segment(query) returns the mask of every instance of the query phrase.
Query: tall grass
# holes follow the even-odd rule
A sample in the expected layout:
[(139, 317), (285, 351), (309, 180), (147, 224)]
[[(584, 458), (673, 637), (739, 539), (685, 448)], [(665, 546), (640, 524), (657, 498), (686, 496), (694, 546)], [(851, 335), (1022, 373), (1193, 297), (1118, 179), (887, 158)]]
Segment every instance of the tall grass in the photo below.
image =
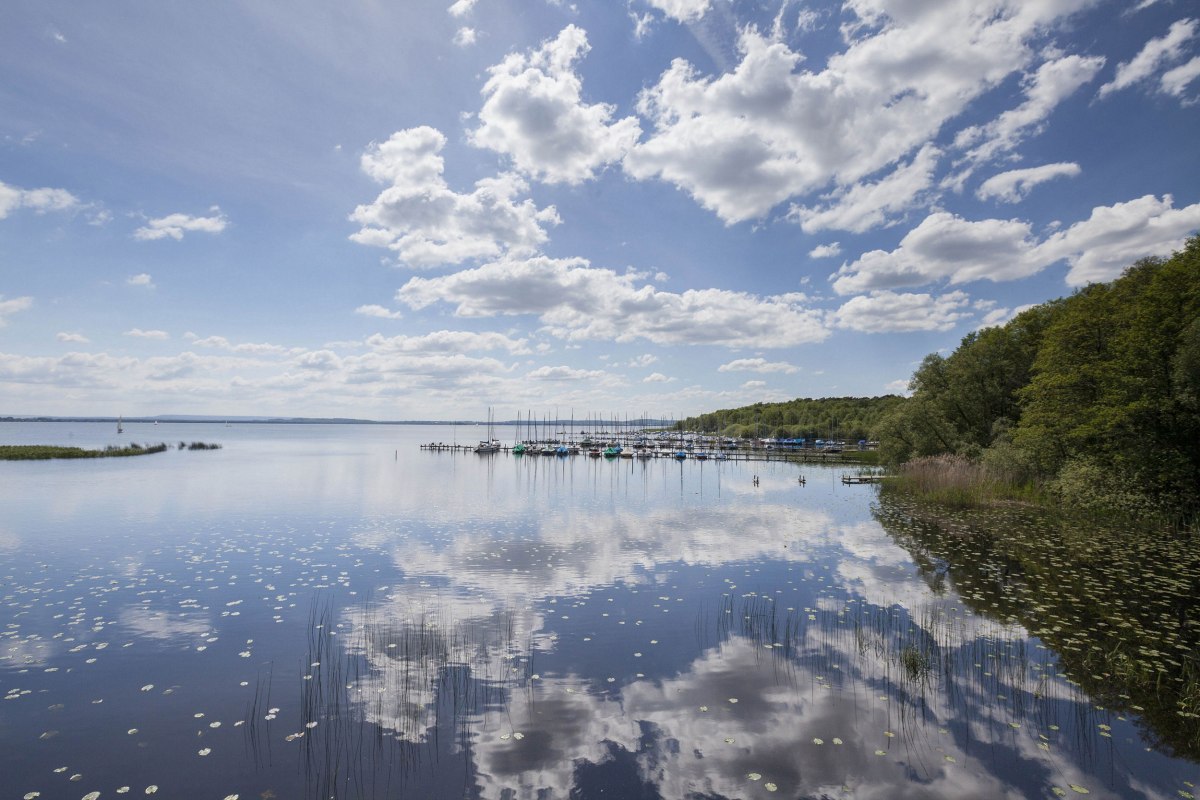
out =
[(1031, 483), (1016, 480), (1011, 474), (983, 462), (975, 461), (961, 455), (943, 454), (917, 458), (903, 464), (887, 482), (888, 487), (951, 507), (966, 508), (990, 505), (1007, 501), (1042, 503), (1047, 499), (1039, 487)]
[(169, 447), (164, 443), (153, 445), (143, 445), (132, 443), (125, 447), (109, 446), (101, 450), (89, 450), (78, 447), (39, 445), (0, 445), (0, 460), (35, 460), (122, 457), (164, 452)]

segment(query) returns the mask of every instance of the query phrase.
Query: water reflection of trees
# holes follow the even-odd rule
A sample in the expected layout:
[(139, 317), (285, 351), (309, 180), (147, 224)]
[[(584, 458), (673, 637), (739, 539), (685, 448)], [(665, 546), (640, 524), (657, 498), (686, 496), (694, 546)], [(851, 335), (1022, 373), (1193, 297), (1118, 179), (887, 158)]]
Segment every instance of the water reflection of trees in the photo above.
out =
[(1084, 689), (1097, 706), (1137, 715), (1144, 738), (1158, 750), (1196, 760), (1200, 758), (1200, 550), (1193, 536), (1124, 529), (1099, 522), (1084, 524), (1022, 509), (949, 512), (940, 509), (936, 512), (884, 491), (874, 513), (894, 540), (911, 554), (925, 580), (936, 591), (949, 585), (975, 613), (1022, 624), (1057, 654), (1059, 674)]

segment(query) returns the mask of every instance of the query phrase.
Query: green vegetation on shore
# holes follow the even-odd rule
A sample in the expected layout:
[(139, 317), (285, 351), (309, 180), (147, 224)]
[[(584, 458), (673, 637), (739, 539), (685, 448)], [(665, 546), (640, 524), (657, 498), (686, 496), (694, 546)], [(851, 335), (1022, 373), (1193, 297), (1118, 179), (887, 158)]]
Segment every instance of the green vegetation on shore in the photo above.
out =
[[(109, 446), (103, 449), (86, 449), (78, 447), (46, 445), (0, 445), (0, 460), (31, 460), (103, 458), (136, 456), (163, 452), (171, 448), (168, 444), (142, 445), (135, 442), (123, 447)], [(219, 449), (222, 445), (199, 442), (186, 443), (180, 441), (178, 449), (198, 450)]]
[(735, 409), (720, 410), (685, 419), (678, 425), (687, 430), (710, 432), (738, 438), (766, 437), (785, 438), (834, 438), (853, 441), (870, 438), (880, 419), (904, 402), (904, 398), (894, 395), (868, 398), (846, 397), (812, 399), (802, 398), (776, 403), (760, 403)]
[(959, 505), (1007, 499), (1032, 500), (1086, 511), (1188, 525), (1200, 516), (1200, 238), (1195, 236), (1172, 258), (1140, 260), (1112, 283), (1089, 285), (1070, 296), (1028, 309), (1005, 325), (970, 333), (950, 356), (928, 355), (911, 379), (912, 396), (885, 415), (875, 429), (884, 461), (900, 467), (896, 486)]

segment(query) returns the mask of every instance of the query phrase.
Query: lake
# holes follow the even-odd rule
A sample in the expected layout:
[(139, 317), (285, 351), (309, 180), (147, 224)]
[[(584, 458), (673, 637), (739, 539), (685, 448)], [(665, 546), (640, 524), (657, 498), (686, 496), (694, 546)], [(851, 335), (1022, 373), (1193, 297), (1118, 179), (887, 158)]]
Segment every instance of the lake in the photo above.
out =
[[(478, 441), (486, 429), (450, 426), (127, 424), (121, 438), (110, 423), (4, 423), (0, 443), (79, 445), (206, 441), (223, 448), (101, 460), (0, 463), (0, 800), (158, 794), (171, 798), (841, 798), (1193, 797), (1200, 779), (1193, 742), (1200, 720), (1150, 706), (1195, 659), (1194, 641), (1164, 635), (1162, 690), (1120, 685), (1110, 664), (1088, 660), (1088, 641), (1108, 636), (1109, 618), (1055, 599), (1071, 585), (1032, 581), (1033, 567), (978, 545), (970, 530), (936, 530), (868, 485), (841, 485), (842, 468), (810, 465), (436, 453), (419, 450), (420, 442)], [(1130, 627), (1156, 602), (1144, 586), (1095, 590), (1104, 609), (1131, 593)], [(1194, 607), (1177, 586), (1161, 612), (1189, 631)]]

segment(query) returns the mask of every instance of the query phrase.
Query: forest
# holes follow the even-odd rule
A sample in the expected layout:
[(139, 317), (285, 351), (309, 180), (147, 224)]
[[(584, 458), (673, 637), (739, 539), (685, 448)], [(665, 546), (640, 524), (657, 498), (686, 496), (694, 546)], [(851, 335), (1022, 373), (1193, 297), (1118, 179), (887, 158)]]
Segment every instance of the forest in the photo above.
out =
[(884, 462), (917, 464), (941, 456), (934, 469), (958, 468), (997, 489), (1079, 508), (1195, 521), (1200, 503), (1200, 237), (1194, 237), (1172, 257), (1139, 260), (1113, 282), (1086, 286), (1068, 297), (1031, 307), (1004, 325), (969, 333), (951, 355), (929, 354), (914, 374), (910, 384), (911, 397), (885, 415), (875, 428)]
[(1071, 295), (1024, 310), (1005, 325), (970, 332), (950, 355), (928, 354), (910, 380), (910, 397), (799, 399), (714, 412), (684, 420), (685, 427), (743, 437), (762, 436), (878, 440), (881, 461), (934, 487), (965, 483), (974, 495), (1025, 499), (1077, 508), (1194, 523), (1200, 514), (1200, 239), (1197, 235), (1172, 257), (1140, 259), (1113, 282), (1088, 285)]
[(842, 397), (813, 399), (801, 398), (777, 403), (758, 403), (741, 408), (720, 410), (685, 419), (676, 426), (688, 430), (701, 431), (742, 438), (779, 438), (834, 439), (854, 442), (871, 438), (874, 430), (885, 415), (903, 404), (904, 399), (896, 394), (879, 397)]

